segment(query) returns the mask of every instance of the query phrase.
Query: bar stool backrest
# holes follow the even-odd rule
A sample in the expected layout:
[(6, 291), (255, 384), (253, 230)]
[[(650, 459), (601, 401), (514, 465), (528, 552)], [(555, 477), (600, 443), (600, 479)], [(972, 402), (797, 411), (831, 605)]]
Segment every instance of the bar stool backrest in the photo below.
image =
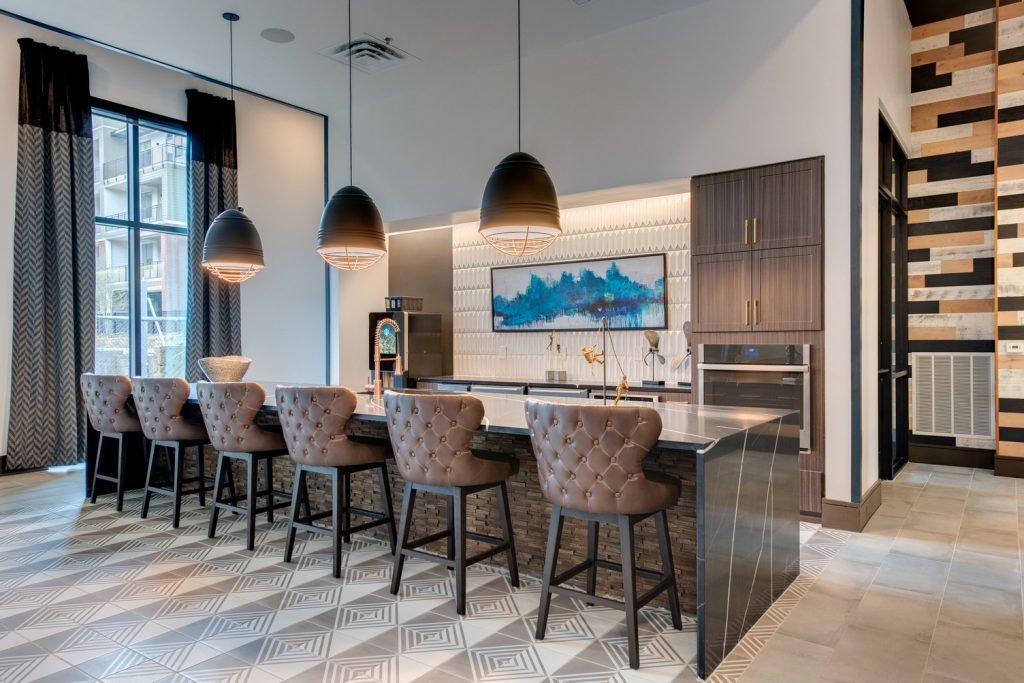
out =
[(470, 443), (484, 416), (484, 405), (478, 398), (465, 394), (439, 394), (386, 392), (383, 399), (389, 433), (398, 471), (405, 480), (415, 483), (442, 486), (469, 486), (493, 480), (493, 472), (500, 463), (478, 458), (470, 452)]
[(262, 428), (257, 421), (258, 414), (264, 404), (266, 396), (262, 385), (252, 382), (198, 382), (197, 387), (198, 399), (211, 444), (220, 451), (237, 452), (260, 452), (285, 449), (281, 434)]
[(139, 419), (129, 406), (128, 402), (132, 395), (132, 381), (127, 375), (105, 375), (90, 373), (83, 373), (80, 379), (80, 383), (89, 420), (93, 428), (102, 433), (117, 433), (138, 432), (142, 429)]
[(141, 423), (144, 435), (151, 440), (178, 441), (199, 441), (207, 439), (207, 431), (200, 415), (183, 415), (185, 405), (190, 395), (190, 385), (182, 378), (136, 378), (132, 388), (135, 404)]
[(348, 423), (357, 406), (357, 398), (354, 392), (345, 387), (323, 386), (279, 386), (276, 390), (276, 398), (282, 431), (292, 460), (301, 465), (336, 467), (352, 466), (378, 462), (382, 451), (367, 444), (351, 440), (346, 431)]
[(526, 404), (526, 416), (537, 464), (539, 478), (544, 495), (553, 504), (572, 509), (604, 514), (616, 514), (638, 507), (653, 490), (642, 468), (644, 458), (657, 442), (662, 430), (662, 419), (654, 408), (639, 406), (612, 406), (560, 404), (529, 400)]

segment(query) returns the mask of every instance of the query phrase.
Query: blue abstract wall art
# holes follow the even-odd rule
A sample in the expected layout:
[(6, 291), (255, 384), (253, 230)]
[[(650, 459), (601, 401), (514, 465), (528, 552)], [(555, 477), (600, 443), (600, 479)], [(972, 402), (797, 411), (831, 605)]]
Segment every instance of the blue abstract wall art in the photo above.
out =
[(654, 254), (619, 258), (496, 268), (491, 270), (492, 312), (492, 327), (495, 332), (599, 330), (601, 316), (607, 316), (609, 329), (663, 329), (667, 327), (665, 254)]

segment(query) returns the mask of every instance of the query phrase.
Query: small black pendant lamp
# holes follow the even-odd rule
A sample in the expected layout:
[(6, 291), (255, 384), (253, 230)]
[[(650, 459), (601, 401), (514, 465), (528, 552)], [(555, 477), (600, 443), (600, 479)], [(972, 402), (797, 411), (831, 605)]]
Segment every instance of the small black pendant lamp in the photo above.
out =
[[(202, 265), (218, 278), (227, 282), (238, 283), (247, 280), (264, 268), (263, 250), (259, 234), (254, 224), (242, 211), (242, 206), (235, 209), (229, 209), (219, 214), (208, 227), (204, 240), (202, 259)], [(233, 24), (241, 18), (236, 13), (223, 13), (223, 17), (229, 24), (230, 66), (231, 99), (234, 100), (233, 75)]]
[(508, 155), (495, 167), (485, 187), (480, 215), (479, 233), (495, 248), (505, 254), (520, 257), (536, 254), (548, 247), (561, 233), (558, 199), (554, 186), (546, 170), (536, 158), (522, 151), (521, 138), (522, 89), (521, 66), (521, 0), (517, 0), (518, 127), (519, 151)]
[(352, 88), (353, 78), (351, 42), (352, 43), (351, 1), (348, 1), (349, 131), (350, 183), (336, 192), (326, 204), (321, 217), (317, 239), (317, 251), (325, 261), (333, 267), (348, 271), (362, 270), (379, 262), (387, 252), (386, 238), (380, 213), (367, 193), (353, 184), (353, 143)]

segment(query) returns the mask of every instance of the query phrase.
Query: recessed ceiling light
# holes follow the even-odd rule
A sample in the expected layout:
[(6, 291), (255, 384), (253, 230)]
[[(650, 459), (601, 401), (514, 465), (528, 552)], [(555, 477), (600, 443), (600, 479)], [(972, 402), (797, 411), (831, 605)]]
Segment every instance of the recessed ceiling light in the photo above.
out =
[(261, 31), (261, 36), (268, 41), (276, 43), (287, 43), (291, 42), (295, 39), (295, 35), (291, 32), (285, 29), (279, 28), (268, 28)]

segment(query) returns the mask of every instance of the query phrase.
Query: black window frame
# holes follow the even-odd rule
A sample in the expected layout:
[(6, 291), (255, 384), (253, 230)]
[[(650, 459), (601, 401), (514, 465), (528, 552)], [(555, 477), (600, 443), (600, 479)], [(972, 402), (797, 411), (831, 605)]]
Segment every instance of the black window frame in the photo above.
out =
[[(92, 115), (124, 121), (129, 132), (127, 168), (128, 198), (127, 219), (112, 218), (94, 215), (94, 226), (103, 225), (126, 229), (129, 241), (128, 287), (129, 327), (129, 376), (141, 376), (143, 364), (142, 331), (142, 280), (141, 237), (143, 231), (156, 232), (188, 236), (188, 227), (177, 227), (150, 223), (142, 220), (139, 154), (139, 127), (160, 130), (179, 135), (187, 137), (186, 122), (97, 98), (91, 98)], [(189, 200), (186, 184), (186, 205)]]

